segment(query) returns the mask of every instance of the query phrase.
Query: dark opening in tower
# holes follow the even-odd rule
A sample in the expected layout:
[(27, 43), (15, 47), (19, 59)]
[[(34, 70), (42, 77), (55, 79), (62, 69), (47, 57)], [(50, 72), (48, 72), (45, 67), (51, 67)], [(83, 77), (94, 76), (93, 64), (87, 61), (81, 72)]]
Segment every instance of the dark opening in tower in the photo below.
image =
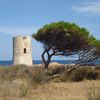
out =
[(24, 53), (26, 53), (26, 48), (24, 48)]

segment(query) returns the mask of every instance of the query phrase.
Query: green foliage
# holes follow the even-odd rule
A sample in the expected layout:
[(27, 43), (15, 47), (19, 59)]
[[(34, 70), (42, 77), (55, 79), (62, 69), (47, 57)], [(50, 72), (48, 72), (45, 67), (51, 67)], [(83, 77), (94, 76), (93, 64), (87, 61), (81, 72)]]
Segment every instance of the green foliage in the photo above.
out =
[(47, 47), (50, 47), (52, 43), (53, 45), (52, 49), (57, 49), (61, 50), (61, 49), (65, 50), (63, 49), (68, 49), (72, 51), (75, 50), (80, 50), (78, 49), (82, 48), (83, 45), (87, 43), (89, 36), (89, 32), (84, 28), (79, 27), (79, 26), (74, 23), (70, 23), (61, 21), (62, 22), (57, 22), (45, 25), (36, 32), (38, 33), (33, 34), (33, 36), (36, 40), (41, 42), (42, 43)]
[[(61, 47), (61, 42), (63, 46), (63, 43), (65, 47), (66, 45), (66, 49), (70, 49), (70, 50), (74, 49), (75, 50), (76, 48), (79, 49), (84, 46), (84, 45), (89, 44), (93, 46), (95, 46), (99, 48), (100, 48), (100, 42), (99, 40), (95, 40), (97, 39), (92, 35), (90, 35), (89, 31), (83, 27), (80, 27), (74, 23), (70, 23), (62, 21), (58, 22), (56, 22), (49, 24), (45, 25), (41, 28), (35, 33), (33, 35), (34, 38), (38, 41), (49, 47), (52, 43), (53, 45), (53, 47), (57, 45), (60, 45)], [(67, 43), (67, 44), (65, 43), (66, 41)]]
[[(44, 50), (42, 54), (42, 59), (45, 65), (45, 68), (48, 69), (48, 66), (50, 62), (52, 56), (69, 56), (73, 55), (78, 54), (80, 59), (79, 59), (78, 63), (84, 63), (91, 62), (99, 58), (100, 58), (100, 41), (95, 38), (91, 35), (90, 34), (88, 30), (83, 27), (80, 27), (74, 23), (70, 23), (62, 21), (60, 22), (56, 22), (49, 24), (45, 25), (41, 28), (34, 34), (33, 33), (33, 38), (34, 38), (41, 43), (42, 43), (42, 44), (44, 48)], [(47, 55), (47, 56), (44, 55), (48, 54)]]
[(94, 38), (92, 34), (89, 38), (89, 41), (90, 45), (97, 46), (95, 47), (100, 48), (100, 40), (96, 40), (95, 36)]

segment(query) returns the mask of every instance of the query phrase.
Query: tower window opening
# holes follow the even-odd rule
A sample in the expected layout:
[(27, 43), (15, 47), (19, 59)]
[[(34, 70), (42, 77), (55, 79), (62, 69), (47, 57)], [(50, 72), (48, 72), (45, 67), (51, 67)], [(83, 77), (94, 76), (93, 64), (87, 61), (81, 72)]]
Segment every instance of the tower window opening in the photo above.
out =
[(26, 48), (24, 48), (24, 53), (26, 53)]
[(26, 39), (26, 37), (23, 37), (23, 39)]

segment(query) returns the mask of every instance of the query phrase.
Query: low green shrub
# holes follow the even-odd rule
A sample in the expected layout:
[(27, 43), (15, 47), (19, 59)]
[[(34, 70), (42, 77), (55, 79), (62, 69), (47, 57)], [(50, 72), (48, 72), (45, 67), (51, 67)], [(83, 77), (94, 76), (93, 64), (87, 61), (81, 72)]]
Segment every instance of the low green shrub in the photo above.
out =
[(4, 67), (6, 68), (1, 67), (0, 70), (0, 80), (8, 80), (13, 81), (15, 79), (19, 79), (23, 78), (28, 79), (26, 80), (30, 82), (30, 84), (37, 83), (35, 84), (39, 84), (47, 81), (49, 76), (52, 76), (57, 74), (61, 74), (60, 76), (56, 78), (57, 80), (64, 81), (77, 81), (75, 82), (81, 81), (85, 79), (92, 80), (100, 79), (100, 67), (99, 65), (95, 67), (86, 66), (80, 67), (73, 71), (69, 73), (70, 72), (65, 72), (65, 68), (64, 65), (58, 66), (53, 66), (49, 67), (48, 73), (46, 74), (45, 75), (45, 70), (42, 65), (40, 68), (39, 66), (35, 67), (28, 67), (24, 65), (16, 65), (18, 66)]
[(33, 70), (32, 82), (37, 84), (41, 84), (41, 83), (45, 82), (46, 77), (45, 72), (42, 68), (35, 68), (34, 72)]
[(65, 68), (64, 65), (58, 65), (60, 66), (56, 65), (53, 65), (55, 66), (50, 66), (49, 70), (48, 71), (47, 75), (51, 76), (56, 74), (60, 74), (60, 73), (64, 72)]
[(62, 81), (75, 81), (76, 82), (81, 81), (85, 79), (89, 80), (93, 80), (100, 79), (100, 71), (97, 72), (95, 68), (87, 67), (81, 67), (71, 72), (63, 73), (63, 75), (62, 75), (58, 78)]
[(87, 69), (86, 75), (86, 79), (92, 80), (96, 80), (98, 75), (99, 74), (94, 71), (96, 70), (90, 69), (88, 71)]
[(26, 96), (29, 88), (27, 84), (21, 84), (19, 89), (20, 93), (19, 91), (19, 96), (24, 97)]

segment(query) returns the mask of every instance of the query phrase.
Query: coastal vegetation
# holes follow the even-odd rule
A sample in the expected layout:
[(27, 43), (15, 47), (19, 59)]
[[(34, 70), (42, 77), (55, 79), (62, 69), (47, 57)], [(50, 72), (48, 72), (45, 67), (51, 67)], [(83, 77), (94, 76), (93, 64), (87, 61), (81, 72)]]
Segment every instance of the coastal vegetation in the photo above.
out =
[[(0, 100), (100, 100), (100, 65), (92, 65), (92, 62), (98, 59), (100, 59), (100, 41), (90, 34), (87, 29), (79, 27), (79, 26), (74, 23), (70, 23), (61, 21), (63, 22), (57, 22), (49, 24), (46, 25), (41, 28), (34, 34), (32, 36), (43, 45), (44, 50), (42, 54), (41, 55), (43, 62), (43, 64), (37, 64), (30, 67), (25, 65), (7, 66), (0, 66)], [(72, 56), (77, 55), (78, 59), (73, 63), (75, 64), (60, 64), (56, 62), (54, 62), (50, 63), (51, 60), (53, 56), (64, 56), (66, 57), (74, 55)], [(45, 67), (45, 72), (44, 70)]]
[[(67, 100), (65, 99), (74, 100), (99, 100), (100, 98), (100, 65), (80, 67), (75, 70), (74, 71), (69, 73), (63, 72), (65, 67), (64, 66), (66, 65), (60, 64), (50, 64), (49, 67), (48, 74), (46, 74), (45, 75), (44, 70), (42, 63), (41, 65), (34, 65), (33, 67), (29, 67), (24, 65), (13, 66), (9, 67), (0, 67), (0, 100), (46, 100), (60, 100), (58, 99)], [(53, 78), (54, 74), (55, 76), (56, 74), (60, 74), (60, 76), (59, 77), (55, 77)]]
[(96, 40), (96, 38), (90, 34), (88, 30), (82, 27), (82, 28), (74, 23), (70, 23), (62, 21), (60, 22), (56, 22), (45, 25), (41, 28), (34, 34), (33, 33), (33, 38), (34, 38), (42, 44), (44, 49), (43, 53), (41, 55), (43, 62), (45, 65), (46, 72), (47, 72), (49, 63), (52, 58), (52, 56), (62, 56), (69, 57), (67, 56), (77, 55), (78, 57), (78, 59), (76, 61), (76, 65), (71, 68), (68, 70), (66, 71), (71, 71), (84, 64), (86, 64), (96, 60), (100, 58), (100, 41), (98, 40)]

